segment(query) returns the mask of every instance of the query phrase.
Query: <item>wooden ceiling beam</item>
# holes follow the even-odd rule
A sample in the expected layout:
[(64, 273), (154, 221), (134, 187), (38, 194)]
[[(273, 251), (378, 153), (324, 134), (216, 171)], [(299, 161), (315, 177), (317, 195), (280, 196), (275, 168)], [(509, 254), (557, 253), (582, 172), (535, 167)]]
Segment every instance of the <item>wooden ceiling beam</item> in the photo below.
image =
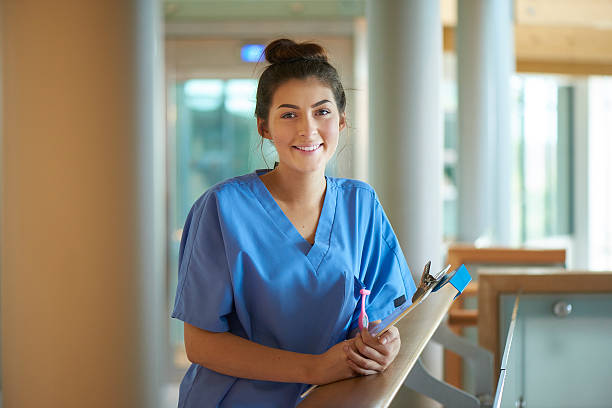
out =
[[(589, 75), (612, 75), (612, 29), (596, 29), (581, 27), (519, 26), (515, 26), (515, 44), (516, 66), (517, 72), (538, 72)], [(445, 26), (443, 33), (444, 51), (455, 51), (455, 27)]]
[(612, 0), (515, 0), (515, 20), (518, 25), (522, 25), (553, 26), (603, 28), (612, 29)]

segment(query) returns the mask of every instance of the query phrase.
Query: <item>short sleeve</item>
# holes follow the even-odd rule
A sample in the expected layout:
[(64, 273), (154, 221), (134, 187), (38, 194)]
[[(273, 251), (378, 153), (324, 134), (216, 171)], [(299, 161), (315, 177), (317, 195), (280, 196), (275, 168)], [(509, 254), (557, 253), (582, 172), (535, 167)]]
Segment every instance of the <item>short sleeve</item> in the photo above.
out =
[(183, 231), (179, 253), (179, 275), (173, 312), (171, 316), (197, 327), (208, 331), (221, 332), (228, 330), (227, 315), (233, 311), (233, 298), (230, 275), (226, 254), (218, 208), (218, 199), (214, 193), (208, 190), (193, 206), (187, 218)]
[[(366, 312), (370, 321), (382, 320), (393, 312), (395, 308), (411, 302), (412, 296), (416, 290), (415, 284), (398, 241), (386, 215), (377, 199), (368, 230), (368, 237), (365, 241), (362, 256), (362, 262), (359, 283), (371, 292), (366, 299)], [(351, 329), (356, 328), (360, 311), (360, 303), (358, 303), (351, 325)], [(360, 288), (356, 288), (357, 295)]]

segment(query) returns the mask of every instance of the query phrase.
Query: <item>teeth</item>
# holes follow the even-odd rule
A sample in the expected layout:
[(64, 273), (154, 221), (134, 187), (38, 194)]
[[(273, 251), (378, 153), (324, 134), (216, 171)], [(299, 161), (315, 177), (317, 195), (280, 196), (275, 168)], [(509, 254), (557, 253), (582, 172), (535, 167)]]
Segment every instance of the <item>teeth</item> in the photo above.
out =
[(319, 145), (315, 145), (311, 146), (294, 146), (298, 149), (304, 151), (313, 151), (319, 148), (321, 146)]

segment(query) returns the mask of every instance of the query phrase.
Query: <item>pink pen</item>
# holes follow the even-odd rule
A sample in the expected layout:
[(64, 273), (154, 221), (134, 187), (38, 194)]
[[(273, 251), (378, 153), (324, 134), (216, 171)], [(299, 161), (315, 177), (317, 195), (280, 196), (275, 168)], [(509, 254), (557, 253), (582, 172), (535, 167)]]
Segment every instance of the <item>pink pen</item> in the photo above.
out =
[[(364, 328), (368, 328), (369, 324), (369, 320), (365, 310), (365, 299), (367, 295), (371, 293), (371, 291), (366, 289), (361, 289), (360, 294), (362, 295), (361, 300), (361, 310), (358, 323), (360, 330)], [(318, 385), (312, 385), (309, 389), (300, 395), (300, 398), (304, 398), (314, 390)]]
[(358, 323), (359, 325), (359, 329), (361, 330), (364, 328), (368, 328), (369, 324), (369, 320), (365, 310), (365, 300), (367, 295), (371, 293), (371, 291), (366, 289), (361, 289), (360, 292), (362, 296), (361, 297), (361, 310)]

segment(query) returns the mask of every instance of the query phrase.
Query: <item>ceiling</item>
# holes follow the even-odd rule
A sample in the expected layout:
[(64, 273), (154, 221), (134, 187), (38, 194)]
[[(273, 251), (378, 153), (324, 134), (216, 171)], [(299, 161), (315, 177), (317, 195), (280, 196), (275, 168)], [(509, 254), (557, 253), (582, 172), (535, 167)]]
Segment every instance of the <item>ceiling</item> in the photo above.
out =
[[(513, 10), (515, 25), (515, 51), (517, 62), (517, 70), (528, 72), (553, 72), (558, 73), (612, 75), (612, 0), (510, 0)], [(167, 37), (188, 36), (251, 36), (269, 31), (280, 32), (291, 32), (296, 35), (316, 32), (320, 34), (350, 36), (354, 31), (354, 20), (365, 17), (367, 1), (376, 2), (389, 0), (163, 0)], [(444, 28), (444, 50), (452, 50), (454, 46), (454, 30), (457, 20), (457, 6), (461, 0), (438, 0), (440, 4), (441, 23)]]
[[(166, 22), (226, 21), (231, 20), (348, 20), (365, 15), (366, 0), (305, 0), (301, 1), (285, 0), (162, 0)], [(588, 27), (603, 29), (612, 29), (612, 0), (514, 0), (514, 12), (517, 25)], [(455, 26), (457, 17), (457, 0), (440, 0), (441, 16), (444, 26)], [(372, 1), (386, 1), (384, 0), (368, 0)]]
[(272, 20), (277, 19), (308, 20), (315, 19), (338, 20), (351, 19), (365, 15), (365, 0), (313, 0), (301, 1), (279, 0), (163, 0), (165, 21), (172, 22), (239, 20)]

